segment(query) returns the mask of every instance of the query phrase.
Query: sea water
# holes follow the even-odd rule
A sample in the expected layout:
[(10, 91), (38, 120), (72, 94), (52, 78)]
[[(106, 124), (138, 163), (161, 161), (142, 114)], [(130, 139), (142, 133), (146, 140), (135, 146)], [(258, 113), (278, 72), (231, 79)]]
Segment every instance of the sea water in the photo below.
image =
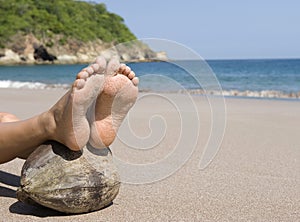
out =
[[(300, 99), (300, 59), (260, 59), (256, 60), (209, 60), (205, 62), (201, 61), (187, 61), (136, 63), (130, 63), (128, 64), (140, 79), (140, 91), (146, 91), (172, 92), (178, 93), (183, 91), (198, 94), (212, 94), (230, 96), (238, 96), (276, 98), (291, 98)], [(67, 88), (74, 81), (76, 74), (88, 64), (77, 64), (75, 65), (29, 65), (7, 66), (0, 66), (0, 88), (23, 88), (36, 89)], [(204, 76), (214, 77), (213, 86), (206, 84)]]

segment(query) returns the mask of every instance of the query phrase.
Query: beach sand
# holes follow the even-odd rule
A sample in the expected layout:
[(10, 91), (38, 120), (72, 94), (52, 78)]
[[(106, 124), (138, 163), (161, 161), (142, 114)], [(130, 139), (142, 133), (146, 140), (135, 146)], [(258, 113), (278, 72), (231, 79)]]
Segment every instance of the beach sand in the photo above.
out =
[[(201, 155), (209, 138), (212, 123), (209, 104), (205, 97), (194, 97), (199, 116), (200, 130), (196, 148), (186, 163), (173, 174), (162, 180), (142, 185), (122, 184), (119, 194), (112, 205), (100, 211), (87, 214), (67, 216), (47, 209), (28, 206), (17, 201), (15, 194), (18, 184), (21, 168), (24, 161), (17, 159), (6, 164), (0, 165), (0, 221), (300, 221), (300, 105), (300, 101), (226, 98), (226, 128), (224, 137), (219, 151), (209, 166), (202, 171), (198, 168)], [(149, 127), (149, 118), (152, 114), (164, 116), (168, 125), (166, 129), (166, 135), (154, 149), (141, 151), (127, 149), (120, 139), (110, 146), (114, 155), (121, 159), (135, 163), (149, 163), (162, 159), (171, 152), (180, 131), (178, 110), (172, 109), (170, 101), (182, 107), (186, 107), (187, 99), (186, 95), (168, 95), (168, 100), (164, 104), (162, 95), (155, 95), (141, 98), (130, 114), (130, 121), (133, 121), (132, 130), (141, 136), (147, 136), (151, 131)], [(26, 90), (0, 89), (0, 110), (13, 113), (23, 119), (39, 113), (47, 109), (63, 94), (64, 90)], [(192, 117), (195, 111), (182, 108), (179, 113), (188, 114)], [(126, 127), (122, 127), (119, 135), (126, 135)], [(189, 128), (186, 133), (193, 133), (193, 127)], [(199, 124), (194, 119), (190, 124)]]

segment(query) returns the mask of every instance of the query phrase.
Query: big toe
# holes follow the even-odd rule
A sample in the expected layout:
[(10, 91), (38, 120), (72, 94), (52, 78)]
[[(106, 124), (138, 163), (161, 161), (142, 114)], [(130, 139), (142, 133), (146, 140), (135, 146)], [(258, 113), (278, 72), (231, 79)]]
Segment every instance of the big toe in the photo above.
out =
[(106, 73), (108, 75), (112, 76), (117, 74), (120, 67), (120, 64), (118, 59), (116, 58), (112, 58), (109, 62), (107, 66)]
[(97, 97), (102, 90), (103, 89), (104, 79), (104, 75), (92, 75), (86, 79), (76, 79), (73, 84), (72, 90), (75, 94), (74, 101), (84, 106), (89, 106)]
[(100, 56), (96, 58), (95, 63), (90, 66), (93, 68), (93, 69), (95, 73), (100, 74), (104, 74), (104, 73), (106, 69), (107, 63), (104, 57), (102, 56)]

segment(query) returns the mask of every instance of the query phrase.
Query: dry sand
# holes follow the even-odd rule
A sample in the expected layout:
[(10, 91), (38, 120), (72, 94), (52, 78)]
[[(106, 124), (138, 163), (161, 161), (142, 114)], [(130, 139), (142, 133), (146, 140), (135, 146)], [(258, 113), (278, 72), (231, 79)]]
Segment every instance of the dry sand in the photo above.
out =
[[(100, 211), (87, 214), (67, 216), (47, 209), (33, 207), (19, 203), (15, 197), (15, 191), (18, 185), (20, 171), (24, 161), (17, 159), (6, 164), (0, 165), (0, 221), (300, 221), (300, 101), (243, 99), (226, 98), (227, 112), (226, 116), (227, 122), (224, 138), (218, 153), (210, 165), (203, 170), (199, 170), (198, 164), (208, 138), (211, 125), (209, 104), (204, 97), (194, 97), (199, 114), (199, 121), (201, 128), (197, 143), (197, 147), (185, 165), (176, 172), (165, 179), (148, 184), (140, 185), (123, 184), (119, 194), (112, 205)], [(129, 150), (119, 138), (111, 147), (113, 152), (118, 158), (135, 163), (151, 163), (163, 158), (171, 151), (180, 132), (180, 127), (178, 113), (168, 102), (164, 103), (161, 96), (156, 95), (142, 98), (131, 112), (132, 130), (140, 136), (146, 137), (150, 131), (149, 119), (153, 114), (163, 116), (167, 124), (166, 133), (159, 145), (149, 151)], [(13, 113), (22, 118), (27, 118), (48, 108), (63, 94), (64, 90), (18, 90), (0, 89), (0, 110)], [(171, 102), (184, 107), (187, 102), (187, 97), (183, 95), (168, 95)], [(192, 117), (195, 111), (187, 108), (180, 110), (181, 114), (188, 114)], [(191, 123), (190, 133), (193, 133), (193, 124), (197, 124), (196, 120), (188, 119)], [(119, 135), (124, 135), (126, 128), (122, 127)]]

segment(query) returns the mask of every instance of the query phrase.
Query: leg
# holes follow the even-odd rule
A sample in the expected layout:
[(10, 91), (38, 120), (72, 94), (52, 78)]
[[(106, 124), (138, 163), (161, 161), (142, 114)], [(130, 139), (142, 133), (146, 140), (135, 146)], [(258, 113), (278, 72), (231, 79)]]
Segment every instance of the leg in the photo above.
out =
[[(14, 122), (19, 121), (21, 120), (14, 115), (9, 113), (0, 113), (0, 125), (1, 123), (10, 122)], [(27, 159), (30, 154), (37, 148), (35, 147), (33, 148), (28, 150), (23, 153), (19, 153), (18, 157), (22, 159)]]
[(104, 58), (97, 58), (97, 63), (102, 65), (101, 70), (104, 70), (105, 76), (103, 91), (100, 93), (95, 102), (88, 112), (88, 119), (90, 123), (91, 133), (89, 142), (93, 147), (101, 148), (109, 146), (114, 140), (118, 129), (126, 115), (135, 102), (138, 94), (138, 79), (130, 68), (124, 64), (120, 65), (118, 61), (113, 59), (108, 63), (107, 67)]
[[(55, 140), (67, 146), (73, 150), (79, 150), (88, 142), (90, 134), (89, 124), (86, 118), (86, 113), (88, 108), (98, 95), (102, 88), (104, 76), (102, 75), (97, 75), (93, 68), (99, 68), (99, 65), (95, 64), (93, 66), (81, 71), (77, 76), (77, 80), (73, 84), (71, 88), (50, 110), (26, 120), (11, 122), (4, 122), (0, 123), (0, 164), (11, 160), (25, 153), (27, 153), (47, 140)], [(7, 118), (2, 115), (1, 119)]]

